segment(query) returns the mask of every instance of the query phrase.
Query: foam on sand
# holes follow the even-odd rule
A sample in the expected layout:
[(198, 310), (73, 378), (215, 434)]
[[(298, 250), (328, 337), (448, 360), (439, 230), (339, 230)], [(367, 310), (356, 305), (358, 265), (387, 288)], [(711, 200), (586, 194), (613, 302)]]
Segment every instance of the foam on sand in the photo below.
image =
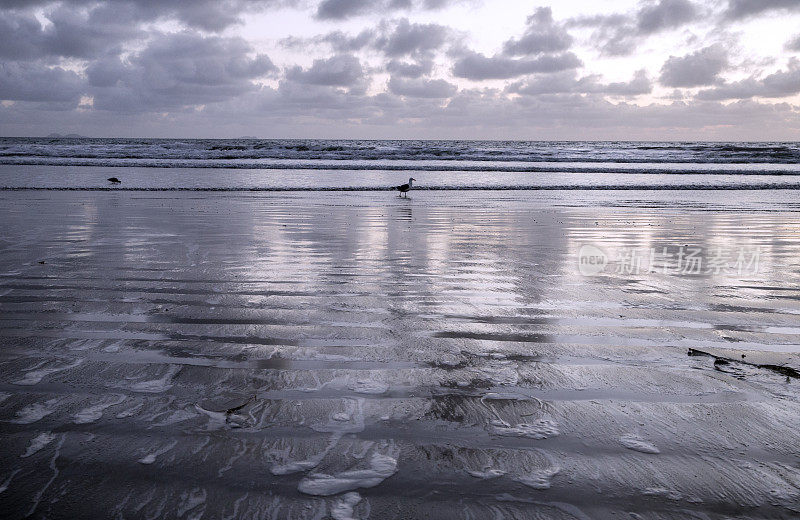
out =
[(14, 477), (21, 469), (15, 469), (17, 470), (12, 471), (10, 475), (6, 478), (6, 480), (1, 483), (0, 484), (0, 494), (4, 493), (8, 488), (10, 484)]
[(149, 465), (154, 463), (159, 456), (173, 449), (177, 445), (177, 441), (173, 441), (167, 445), (148, 454), (138, 460), (139, 464)]
[(370, 459), (369, 468), (344, 471), (333, 475), (318, 473), (310, 474), (302, 480), (298, 486), (298, 490), (306, 494), (318, 496), (329, 496), (361, 488), (370, 488), (378, 485), (397, 471), (397, 458), (387, 454), (375, 452)]
[(25, 453), (20, 456), (23, 458), (27, 458), (41, 450), (56, 438), (55, 434), (48, 432), (43, 432), (38, 435), (31, 440), (29, 445)]
[(382, 384), (378, 382), (369, 380), (360, 380), (351, 384), (349, 388), (355, 392), (361, 394), (378, 395), (387, 392), (389, 388), (388, 385)]
[(43, 402), (45, 403), (34, 403), (23, 408), (17, 412), (17, 418), (9, 422), (17, 424), (31, 424), (40, 420), (56, 411), (56, 405), (61, 401), (57, 398), (56, 398)]
[(76, 367), (83, 363), (83, 359), (77, 359), (70, 363), (64, 365), (60, 365), (32, 370), (25, 373), (25, 376), (21, 379), (13, 382), (13, 384), (27, 386), (38, 384), (43, 378), (49, 375)]
[(552, 467), (532, 472), (529, 474), (522, 476), (518, 476), (513, 479), (527, 486), (537, 490), (546, 490), (551, 488), (551, 481), (554, 476), (559, 473), (560, 469), (557, 467)]
[(488, 468), (482, 471), (471, 470), (467, 470), (467, 473), (476, 478), (485, 479), (489, 479), (498, 478), (506, 474), (506, 471), (499, 469), (494, 469)]
[(620, 437), (620, 442), (628, 449), (648, 454), (659, 454), (660, 450), (654, 445), (642, 439), (638, 436), (634, 434), (627, 434)]
[(354, 516), (354, 510), (357, 505), (362, 499), (358, 492), (349, 492), (342, 496), (331, 508), (331, 515), (334, 520), (356, 520)]
[(131, 385), (130, 389), (135, 392), (150, 393), (161, 393), (169, 390), (172, 386), (172, 378), (180, 371), (181, 367), (177, 365), (170, 365), (164, 375), (160, 378), (152, 380), (144, 381)]
[(74, 417), (74, 424), (87, 424), (92, 423), (101, 418), (104, 410), (108, 408), (122, 403), (127, 398), (123, 395), (117, 394), (114, 399), (88, 407), (76, 413)]

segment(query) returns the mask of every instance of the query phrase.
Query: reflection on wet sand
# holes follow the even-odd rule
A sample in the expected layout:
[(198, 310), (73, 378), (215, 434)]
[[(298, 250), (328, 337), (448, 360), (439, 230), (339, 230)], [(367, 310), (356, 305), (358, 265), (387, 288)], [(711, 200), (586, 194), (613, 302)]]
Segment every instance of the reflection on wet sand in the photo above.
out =
[[(0, 412), (0, 506), (8, 518), (67, 516), (234, 518), (617, 518), (628, 513), (645, 518), (790, 518), (800, 513), (796, 378), (761, 366), (798, 366), (800, 335), (800, 219), (790, 205), (763, 212), (728, 196), (684, 204), (592, 194), (592, 201), (575, 200), (576, 193), (466, 194), (416, 193), (407, 200), (381, 194), (172, 194), (19, 192), (0, 197), (6, 220), (0, 247)], [(578, 251), (587, 243), (609, 251), (695, 246), (705, 248), (761, 248), (759, 272), (683, 274), (608, 270), (594, 277), (578, 271)], [(687, 356), (689, 348), (712, 354)]]

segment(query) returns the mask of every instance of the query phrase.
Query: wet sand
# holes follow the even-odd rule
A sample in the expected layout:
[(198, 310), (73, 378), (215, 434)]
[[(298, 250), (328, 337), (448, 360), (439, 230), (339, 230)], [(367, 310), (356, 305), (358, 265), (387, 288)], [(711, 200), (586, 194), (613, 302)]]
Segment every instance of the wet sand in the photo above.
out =
[[(800, 366), (800, 213), (793, 193), (738, 193), (418, 192), (405, 201), (390, 193), (169, 193), (0, 191), (3, 228), (0, 237), (0, 507), (4, 517), (237, 518), (558, 518), (796, 518), (800, 513), (800, 408), (796, 376), (774, 368)], [(684, 247), (760, 252), (758, 270), (682, 273), (660, 269), (626, 273), (623, 252)], [(619, 257), (596, 277), (579, 271), (580, 249), (587, 244)], [(688, 355), (689, 348), (716, 356)]]

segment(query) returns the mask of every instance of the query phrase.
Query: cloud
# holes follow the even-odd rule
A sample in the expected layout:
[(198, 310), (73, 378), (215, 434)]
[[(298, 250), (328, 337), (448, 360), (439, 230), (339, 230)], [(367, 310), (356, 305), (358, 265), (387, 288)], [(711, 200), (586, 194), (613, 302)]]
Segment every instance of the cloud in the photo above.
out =
[(698, 13), (696, 6), (688, 0), (660, 0), (659, 2), (645, 4), (636, 14), (636, 25), (640, 34), (648, 35), (656, 33), (664, 30), (676, 28), (694, 20)]
[(297, 83), (313, 85), (347, 87), (354, 87), (360, 85), (365, 79), (365, 73), (359, 59), (351, 55), (339, 55), (326, 59), (316, 59), (308, 70), (297, 66), (286, 71), (286, 79)]
[(373, 45), (378, 35), (378, 31), (373, 28), (367, 28), (354, 36), (338, 30), (308, 38), (291, 36), (281, 39), (278, 43), (284, 48), (304, 52), (308, 52), (311, 48), (324, 45), (330, 47), (335, 53), (351, 53), (359, 51), (369, 47)]
[(26, 101), (37, 102), (67, 102), (76, 107), (85, 86), (85, 81), (77, 73), (58, 67), (50, 67), (36, 63), (0, 62), (0, 100)]
[(42, 135), (52, 132), (56, 123), (58, 131), (72, 131), (89, 135), (223, 137), (251, 134), (272, 137), (388, 138), (432, 138), (567, 139), (715, 139), (738, 140), (750, 138), (756, 133), (766, 139), (797, 139), (800, 135), (799, 110), (788, 103), (760, 103), (748, 100), (726, 104), (695, 100), (641, 106), (624, 102), (612, 103), (597, 95), (560, 94), (510, 97), (499, 89), (462, 89), (446, 100), (413, 98), (386, 93), (372, 95), (331, 87), (308, 85), (282, 81), (278, 89), (260, 88), (198, 110), (172, 111), (167, 118), (144, 113), (114, 113), (91, 110), (56, 112), (57, 106), (32, 105), (24, 102), (0, 106), (0, 124), (6, 132), (21, 135)]
[(537, 8), (534, 14), (528, 18), (526, 31), (521, 38), (508, 40), (504, 45), (504, 54), (511, 56), (528, 56), (541, 53), (550, 53), (568, 50), (572, 46), (573, 39), (563, 26), (554, 22), (551, 8), (547, 7)]
[(433, 68), (433, 61), (428, 59), (410, 63), (397, 60), (390, 60), (386, 65), (386, 70), (395, 77), (414, 78), (418, 78), (422, 76), (430, 74)]
[(800, 3), (796, 0), (729, 0), (725, 15), (728, 19), (740, 19), (762, 14), (769, 11), (781, 10), (788, 11), (800, 11)]
[(342, 19), (371, 11), (373, 8), (371, 0), (324, 0), (319, 4), (316, 15), (319, 19)]
[[(678, 128), (695, 128), (697, 134), (722, 127), (759, 130), (766, 125), (789, 138), (800, 138), (800, 111), (787, 98), (800, 94), (800, 64), (787, 58), (800, 51), (800, 37), (786, 36), (786, 53), (773, 55), (770, 63), (745, 41), (707, 46), (724, 38), (732, 21), (762, 14), (788, 14), (799, 2), (724, 0), (703, 3), (695, 0), (642, 0), (629, 11), (561, 20), (547, 7), (534, 9), (520, 32), (498, 36), (499, 48), (478, 52), (463, 45), (471, 35), (435, 22), (426, 11), (466, 0), (104, 0), (0, 0), (0, 101), (0, 120), (4, 131), (21, 135), (43, 129), (102, 135), (110, 133), (220, 135), (224, 128), (241, 128), (231, 135), (258, 134), (264, 128), (279, 136), (375, 136), (484, 137), (505, 131), (507, 137), (586, 138), (617, 136), (626, 129), (659, 128), (664, 139)], [(305, 15), (312, 25), (285, 32), (301, 35), (320, 27), (318, 36), (281, 39), (281, 69), (244, 39), (233, 36), (249, 13), (299, 6), (290, 19)], [(631, 72), (664, 47), (656, 35), (691, 27), (697, 36), (686, 33), (659, 71), (660, 61), (616, 83), (601, 73), (628, 66)], [(590, 36), (590, 43), (604, 55), (627, 55), (649, 43), (637, 59), (591, 63), (591, 72), (583, 70), (573, 38)], [(759, 73), (740, 81), (724, 82), (732, 50), (740, 48)], [(672, 104), (643, 106), (657, 81), (672, 91)], [(373, 73), (382, 75), (376, 91), (368, 88)], [(702, 50), (697, 43), (706, 29), (710, 40)], [(272, 45), (269, 34), (258, 37), (258, 45)], [(289, 61), (297, 54), (305, 57), (302, 64)], [(370, 16), (340, 25), (338, 20)], [(488, 85), (464, 81), (499, 80)], [(624, 136), (644, 138), (635, 129)], [(693, 21), (710, 21), (694, 27)]]
[(278, 8), (299, 5), (299, 0), (123, 0), (109, 0), (95, 7), (99, 3), (94, 0), (63, 0), (59, 2), (51, 0), (3, 0), (0, 4), (0, 9), (13, 10), (29, 10), (49, 6), (55, 4), (60, 8), (74, 12), (88, 9), (99, 14), (104, 13), (107, 20), (115, 20), (121, 25), (165, 19), (174, 19), (188, 27), (214, 32), (218, 32), (243, 21), (241, 16), (246, 12), (251, 12), (268, 8)]
[(766, 76), (760, 80), (753, 77), (737, 82), (723, 84), (714, 88), (702, 90), (697, 94), (697, 98), (703, 100), (713, 100), (748, 99), (753, 97), (774, 98), (782, 98), (800, 94), (800, 61), (794, 58), (789, 63), (788, 68)]
[(374, 49), (391, 58), (397, 58), (405, 56), (414, 56), (418, 58), (442, 47), (447, 41), (452, 32), (448, 27), (436, 24), (424, 24), (410, 23), (407, 18), (391, 21), (382, 21), (376, 28), (366, 28), (354, 36), (348, 34), (338, 30), (309, 38), (303, 38), (291, 37), (281, 40), (280, 44), (286, 48), (297, 49), (303, 49), (311, 45), (327, 45), (337, 53), (351, 53), (366, 49)]
[(374, 43), (376, 32), (374, 29), (363, 29), (358, 35), (351, 37), (340, 31), (336, 31), (322, 37), (321, 41), (330, 44), (333, 49), (338, 52), (354, 52), (362, 49)]
[(447, 27), (436, 24), (421, 24), (411, 23), (406, 19), (400, 19), (392, 32), (378, 38), (374, 47), (383, 51), (387, 56), (394, 57), (404, 56), (427, 51), (438, 49), (446, 42), (449, 31)]
[(699, 18), (700, 11), (694, 3), (688, 0), (649, 0), (642, 3), (637, 10), (624, 14), (616, 13), (601, 15), (578, 17), (568, 21), (566, 27), (572, 27), (593, 28), (592, 40), (604, 56), (625, 56), (633, 53), (643, 40), (651, 36), (665, 31), (677, 29)]
[(467, 51), (454, 62), (452, 71), (454, 76), (472, 80), (507, 79), (538, 72), (557, 72), (581, 67), (582, 63), (572, 52), (555, 55), (545, 55), (534, 58), (513, 59), (500, 55), (488, 57), (475, 52)]
[(719, 75), (728, 65), (727, 51), (719, 45), (713, 45), (688, 55), (681, 57), (672, 56), (664, 63), (659, 80), (662, 85), (669, 87), (681, 87), (688, 88), (709, 85), (719, 81)]
[(786, 43), (785, 48), (790, 51), (796, 52), (800, 52), (800, 35), (798, 35)]
[(32, 15), (25, 14), (19, 15), (11, 13), (3, 13), (0, 17), (0, 57), (17, 60), (22, 59), (34, 59), (42, 56), (42, 27), (39, 21)]
[(340, 20), (377, 12), (384, 13), (402, 10), (429, 10), (442, 8), (458, 0), (425, 0), (421, 1), (409, 0), (323, 0), (317, 5), (316, 18), (323, 20)]
[(645, 70), (638, 70), (630, 81), (624, 82), (603, 83), (597, 75), (586, 76), (578, 79), (574, 71), (570, 71), (553, 74), (542, 74), (523, 82), (510, 84), (507, 91), (518, 94), (535, 96), (549, 94), (597, 94), (628, 97), (652, 93), (653, 85)]
[(88, 11), (74, 10), (64, 6), (60, 6), (47, 13), (48, 24), (45, 28), (34, 15), (27, 13), (4, 12), (0, 16), (0, 56), (10, 59), (29, 60), (52, 57), (65, 57), (86, 59), (118, 50), (123, 42), (143, 36), (144, 32), (127, 23), (121, 23), (116, 19), (106, 20), (100, 9)]
[(449, 98), (458, 91), (456, 86), (442, 79), (431, 80), (417, 79), (405, 79), (392, 77), (388, 83), (389, 91), (394, 94), (414, 98)]
[(121, 44), (132, 39), (144, 37), (145, 32), (117, 17), (119, 12), (110, 12), (101, 7), (87, 12), (76, 11), (64, 5), (48, 13), (48, 18), (51, 23), (49, 27), (43, 31), (43, 42), (44, 52), (53, 55), (68, 57), (89, 58), (112, 52), (119, 51)]
[(144, 49), (124, 60), (116, 56), (109, 56), (95, 61), (88, 67), (86, 72), (94, 99), (94, 107), (105, 110), (139, 112), (144, 111), (179, 110), (183, 108), (222, 101), (258, 88), (252, 80), (274, 73), (277, 69), (268, 56), (262, 54), (254, 55), (249, 44), (241, 38), (209, 36), (186, 32), (158, 35)]

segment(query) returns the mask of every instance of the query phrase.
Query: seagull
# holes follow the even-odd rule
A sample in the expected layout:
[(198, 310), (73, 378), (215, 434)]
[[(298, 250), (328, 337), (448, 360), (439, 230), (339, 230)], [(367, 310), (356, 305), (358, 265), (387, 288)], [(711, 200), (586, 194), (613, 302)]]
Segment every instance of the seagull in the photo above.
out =
[(401, 192), (401, 194), (406, 194), (413, 187), (413, 183), (416, 179), (412, 178), (409, 178), (409, 182), (406, 184), (401, 185), (393, 188)]
[(121, 182), (118, 178), (114, 177), (109, 178), (107, 180), (113, 184), (120, 184)]

